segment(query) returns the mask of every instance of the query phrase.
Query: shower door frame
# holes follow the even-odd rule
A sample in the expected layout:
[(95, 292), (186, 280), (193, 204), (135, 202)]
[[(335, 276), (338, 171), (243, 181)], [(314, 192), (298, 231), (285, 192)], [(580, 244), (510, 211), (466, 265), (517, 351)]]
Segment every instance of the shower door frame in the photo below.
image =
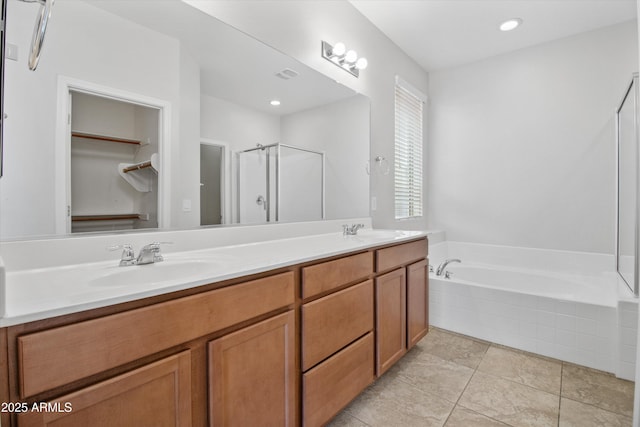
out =
[[(637, 298), (640, 290), (638, 273), (640, 269), (639, 267), (638, 256), (640, 252), (639, 224), (640, 202), (640, 174), (639, 170), (640, 162), (640, 148), (638, 108), (639, 102), (639, 90), (638, 86), (639, 74), (634, 72), (632, 78), (619, 105), (615, 111), (615, 125), (616, 139), (615, 143), (616, 151), (616, 211), (615, 234), (615, 260), (616, 272)], [(633, 122), (635, 145), (636, 150), (634, 159), (635, 185), (635, 193), (636, 198), (635, 203), (634, 221), (633, 266), (633, 283), (628, 283), (626, 278), (620, 273), (620, 164), (620, 113), (627, 100), (632, 95), (633, 107)]]
[[(324, 152), (314, 150), (287, 144), (277, 143), (268, 145), (262, 145), (238, 152), (237, 154), (238, 158), (241, 154), (259, 150), (263, 150), (267, 151), (266, 160), (266, 198), (267, 202), (266, 217), (266, 223), (271, 222), (271, 189), (270, 157), (268, 151), (272, 148), (276, 147), (275, 162), (275, 168), (276, 172), (275, 177), (275, 199), (276, 201), (274, 215), (274, 223), (279, 221), (280, 196), (281, 192), (280, 184), (281, 180), (280, 160), (281, 154), (281, 147), (297, 150), (320, 155), (322, 160), (321, 195), (321, 220), (325, 220), (325, 185), (326, 157)], [(236, 174), (237, 190), (238, 196), (240, 189), (240, 168), (236, 166)], [(237, 197), (237, 205), (236, 207), (239, 224), (240, 222), (240, 197)]]

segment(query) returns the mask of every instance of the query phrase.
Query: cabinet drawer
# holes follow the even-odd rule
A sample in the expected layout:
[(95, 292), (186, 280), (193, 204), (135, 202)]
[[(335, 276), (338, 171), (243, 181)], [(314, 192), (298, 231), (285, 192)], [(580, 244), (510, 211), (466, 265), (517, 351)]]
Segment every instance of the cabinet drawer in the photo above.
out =
[(303, 305), (302, 310), (302, 369), (305, 371), (324, 359), (373, 329), (374, 323), (373, 280), (367, 281)]
[(18, 337), (18, 355), (20, 386), (20, 395), (24, 398), (89, 376), (214, 332), (294, 303), (294, 276), (292, 271), (280, 274), (109, 316)]
[(302, 295), (304, 299), (352, 282), (366, 278), (373, 273), (373, 255), (370, 251), (334, 260), (303, 268), (302, 273), (303, 282), (302, 287)]
[(428, 246), (426, 238), (421, 240), (381, 249), (376, 251), (376, 272), (380, 272), (388, 270), (398, 266), (407, 264), (427, 257), (428, 253)]
[(334, 416), (374, 380), (374, 344), (373, 333), (369, 333), (337, 354), (309, 371), (303, 375), (303, 422), (305, 427), (323, 425)]
[(86, 426), (99, 427), (122, 426), (156, 426), (169, 425), (179, 427), (191, 427), (191, 353), (186, 351), (67, 395), (63, 396), (48, 403), (50, 409), (42, 411), (30, 411), (18, 415), (18, 423), (19, 427), (42, 426)]

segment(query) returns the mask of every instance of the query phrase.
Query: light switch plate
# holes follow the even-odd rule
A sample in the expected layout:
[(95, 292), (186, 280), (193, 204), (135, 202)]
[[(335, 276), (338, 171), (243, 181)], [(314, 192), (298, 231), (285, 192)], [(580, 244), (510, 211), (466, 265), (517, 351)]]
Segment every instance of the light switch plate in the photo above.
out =
[(16, 61), (18, 60), (18, 46), (13, 44), (7, 43), (5, 46), (5, 57), (8, 59)]

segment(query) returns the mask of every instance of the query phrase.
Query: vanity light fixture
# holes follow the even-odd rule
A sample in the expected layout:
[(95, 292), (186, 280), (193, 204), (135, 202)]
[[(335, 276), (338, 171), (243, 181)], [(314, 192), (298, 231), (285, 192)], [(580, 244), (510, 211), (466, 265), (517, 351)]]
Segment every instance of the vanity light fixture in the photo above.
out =
[(280, 106), (281, 104), (281, 102), (279, 100), (275, 99), (270, 101), (270, 105), (275, 106)]
[(500, 26), (500, 30), (504, 32), (511, 31), (515, 29), (523, 23), (522, 19), (518, 18), (513, 18), (503, 22)]
[(347, 71), (353, 75), (359, 78), (359, 72), (368, 66), (368, 62), (366, 58), (359, 58), (355, 50), (347, 50), (344, 43), (339, 42), (332, 46), (328, 42), (322, 41), (322, 57), (328, 60)]

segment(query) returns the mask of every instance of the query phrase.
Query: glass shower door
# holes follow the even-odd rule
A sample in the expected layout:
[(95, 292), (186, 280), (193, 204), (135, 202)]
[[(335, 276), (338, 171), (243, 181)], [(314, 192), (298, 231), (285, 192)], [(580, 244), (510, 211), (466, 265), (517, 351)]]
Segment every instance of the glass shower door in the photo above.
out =
[(638, 247), (638, 127), (637, 117), (638, 89), (638, 76), (636, 75), (630, 84), (616, 115), (618, 163), (617, 223), (617, 236), (616, 257), (617, 269), (620, 275), (632, 291), (638, 295), (638, 265), (637, 261)]
[(263, 223), (270, 220), (269, 209), (269, 204), (270, 200), (268, 176), (269, 170), (269, 153), (267, 149), (256, 149), (238, 153), (237, 161), (238, 167), (238, 222), (243, 223)]

